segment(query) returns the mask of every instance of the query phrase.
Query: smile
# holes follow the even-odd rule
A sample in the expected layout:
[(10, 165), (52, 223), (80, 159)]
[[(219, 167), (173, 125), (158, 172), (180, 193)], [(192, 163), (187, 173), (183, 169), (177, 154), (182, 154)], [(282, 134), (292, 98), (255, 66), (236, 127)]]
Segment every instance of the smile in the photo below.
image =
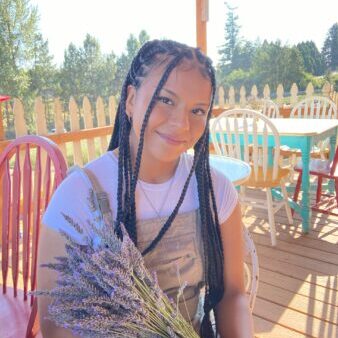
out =
[(184, 140), (180, 140), (168, 135), (160, 133), (161, 132), (157, 132), (158, 135), (168, 143), (174, 145), (181, 145), (186, 143), (186, 141)]

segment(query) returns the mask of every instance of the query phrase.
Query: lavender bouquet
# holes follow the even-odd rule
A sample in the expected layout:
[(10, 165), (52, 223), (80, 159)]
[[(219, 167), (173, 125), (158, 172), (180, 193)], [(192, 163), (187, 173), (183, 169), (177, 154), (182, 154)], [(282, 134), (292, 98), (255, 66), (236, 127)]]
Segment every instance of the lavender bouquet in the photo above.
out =
[[(85, 238), (85, 245), (81, 245), (65, 232), (61, 231), (62, 236), (66, 239), (66, 257), (55, 257), (56, 262), (42, 265), (58, 272), (57, 286), (52, 290), (35, 291), (36, 296), (50, 296), (52, 300), (48, 310), (48, 317), (58, 325), (71, 330), (73, 334), (85, 337), (177, 337), (192, 338), (199, 337), (190, 323), (185, 320), (174, 303), (168, 299), (159, 286), (155, 274), (151, 274), (146, 268), (141, 254), (130, 239), (126, 231), (122, 226), (123, 240), (119, 239), (115, 233), (112, 224), (105, 224), (94, 201), (93, 194), (91, 190), (89, 200), (94, 219), (87, 221), (91, 231), (99, 239), (99, 243), (93, 241), (92, 236), (84, 236), (82, 227), (70, 217), (64, 214), (66, 222)], [(180, 295), (184, 290), (179, 290)]]

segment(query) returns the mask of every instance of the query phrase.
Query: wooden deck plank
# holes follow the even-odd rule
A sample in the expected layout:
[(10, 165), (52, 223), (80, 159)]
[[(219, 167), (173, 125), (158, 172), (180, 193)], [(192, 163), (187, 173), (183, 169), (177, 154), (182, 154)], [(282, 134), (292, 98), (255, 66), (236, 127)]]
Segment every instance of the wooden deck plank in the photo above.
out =
[(258, 297), (256, 301), (256, 304), (254, 313), (259, 316), (269, 321), (278, 323), (280, 325), (300, 333), (305, 334), (309, 337), (331, 338), (336, 336), (338, 333), (338, 326), (313, 317), (307, 314), (304, 314), (294, 310), (290, 309), (285, 309), (285, 307), (279, 305), (265, 300)]
[(275, 323), (254, 315), (253, 318), (254, 321), (255, 337), (260, 338), (265, 338), (269, 337), (278, 338), (299, 338), (308, 337), (304, 334), (302, 334), (289, 329), (279, 325)]
[[(311, 248), (302, 246), (301, 240), (296, 243), (289, 243), (284, 241), (279, 238), (277, 245), (278, 250), (295, 254), (299, 255), (301, 252), (301, 256), (305, 258), (313, 259), (319, 262), (328, 263), (334, 264), (334, 265), (338, 266), (338, 253), (332, 253), (326, 252), (324, 253), (318, 245), (317, 248)], [(271, 245), (270, 238), (262, 234), (256, 232), (252, 235), (256, 244), (267, 246)]]
[(260, 267), (262, 267), (268, 270), (292, 277), (301, 281), (305, 281), (315, 285), (319, 285), (325, 288), (331, 288), (336, 290), (337, 286), (337, 277), (328, 275), (321, 275), (309, 273), (308, 269), (298, 266), (296, 267), (286, 262), (272, 260), (268, 257), (263, 256), (258, 253)]
[(320, 320), (323, 320), (333, 324), (338, 324), (338, 307), (333, 305), (327, 304), (317, 300), (282, 289), (280, 287), (265, 283), (262, 279), (260, 282), (258, 296), (262, 299), (302, 313), (306, 315), (310, 315)]
[(256, 244), (258, 255), (266, 256), (277, 261), (284, 262), (292, 265), (298, 267), (306, 268), (308, 273), (314, 273), (324, 275), (338, 276), (338, 267), (337, 265), (301, 256), (301, 252), (299, 255), (285, 251), (282, 251), (276, 248), (272, 251), (270, 247), (261, 245), (262, 244)]
[[(281, 228), (290, 230), (298, 233), (305, 237), (317, 239), (325, 237), (331, 242), (337, 243), (338, 239), (338, 222), (330, 224), (326, 224), (319, 220), (311, 219), (311, 226), (309, 234), (302, 234), (301, 221), (295, 221), (292, 225), (288, 224), (286, 216), (281, 217), (277, 214), (275, 217), (276, 227), (278, 231)], [(247, 224), (256, 224), (257, 226), (268, 225), (268, 217), (263, 210), (254, 211), (246, 212), (245, 217)]]
[(302, 281), (291, 277), (265, 269), (261, 266), (259, 271), (260, 275), (260, 281), (279, 287), (281, 289), (289, 291), (295, 294), (301, 295), (336, 307), (338, 306), (338, 290), (330, 289), (319, 285), (315, 285), (310, 283), (306, 281)]
[[(336, 243), (330, 243), (323, 239), (313, 238), (306, 236), (308, 235), (304, 235), (299, 231), (294, 231), (286, 227), (284, 228), (278, 226), (277, 238), (278, 244), (280, 240), (289, 243), (293, 245), (300, 245), (301, 247), (319, 249), (324, 253), (330, 253), (337, 254), (337, 249), (338, 239)], [(259, 227), (253, 227), (247, 226), (253, 232), (260, 235), (266, 235), (269, 230), (268, 225), (264, 225)]]

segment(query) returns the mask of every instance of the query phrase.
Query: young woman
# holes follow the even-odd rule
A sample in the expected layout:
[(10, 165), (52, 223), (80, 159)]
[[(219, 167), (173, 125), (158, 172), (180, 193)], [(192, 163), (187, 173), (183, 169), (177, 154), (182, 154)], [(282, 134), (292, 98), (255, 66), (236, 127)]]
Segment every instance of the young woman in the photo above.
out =
[[(182, 282), (187, 282), (179, 309), (184, 317), (192, 322), (202, 337), (215, 337), (211, 316), (215, 314), (217, 331), (221, 337), (253, 337), (252, 320), (244, 289), (243, 274), (243, 251), (240, 208), (236, 191), (227, 178), (209, 165), (209, 121), (215, 93), (215, 76), (211, 61), (198, 50), (176, 42), (155, 40), (145, 44), (133, 60), (122, 89), (113, 133), (107, 153), (86, 165), (86, 170), (106, 192), (118, 232), (120, 223), (124, 224), (131, 238), (143, 254), (146, 265), (150, 270), (156, 271), (161, 288), (171, 297), (175, 297)], [(64, 241), (57, 230), (62, 229), (75, 236), (63, 219), (61, 212), (69, 215), (81, 224), (85, 224), (90, 215), (87, 199), (90, 187), (80, 172), (75, 172), (66, 178), (54, 195), (44, 216), (39, 251), (39, 263), (49, 262), (64, 253)], [(70, 333), (45, 319), (49, 300), (39, 297), (39, 306), (41, 326), (44, 337), (71, 337)], [(40, 268), (38, 276), (38, 289), (46, 289), (53, 287), (56, 277), (54, 272)], [(194, 148), (194, 156), (186, 154), (189, 148)]]

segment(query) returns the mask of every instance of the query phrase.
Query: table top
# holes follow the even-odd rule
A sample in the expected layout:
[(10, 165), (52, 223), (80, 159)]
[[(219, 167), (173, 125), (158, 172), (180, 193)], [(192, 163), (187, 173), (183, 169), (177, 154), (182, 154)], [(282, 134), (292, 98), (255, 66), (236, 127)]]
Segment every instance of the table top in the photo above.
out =
[(243, 161), (233, 158), (225, 156), (216, 155), (212, 154), (210, 157), (210, 165), (225, 174), (228, 178), (228, 179), (232, 181), (234, 185), (239, 185), (243, 183), (248, 179), (250, 175), (251, 169), (249, 165)]
[[(314, 136), (319, 135), (330, 130), (338, 127), (338, 119), (313, 119), (283, 118), (277, 118), (275, 119), (271, 119), (272, 123), (276, 126), (280, 136)], [(211, 125), (214, 119), (211, 119), (210, 124)], [(248, 122), (250, 123), (250, 119), (248, 118)], [(258, 133), (259, 131), (259, 124), (258, 126)], [(231, 118), (228, 119), (231, 120)]]

